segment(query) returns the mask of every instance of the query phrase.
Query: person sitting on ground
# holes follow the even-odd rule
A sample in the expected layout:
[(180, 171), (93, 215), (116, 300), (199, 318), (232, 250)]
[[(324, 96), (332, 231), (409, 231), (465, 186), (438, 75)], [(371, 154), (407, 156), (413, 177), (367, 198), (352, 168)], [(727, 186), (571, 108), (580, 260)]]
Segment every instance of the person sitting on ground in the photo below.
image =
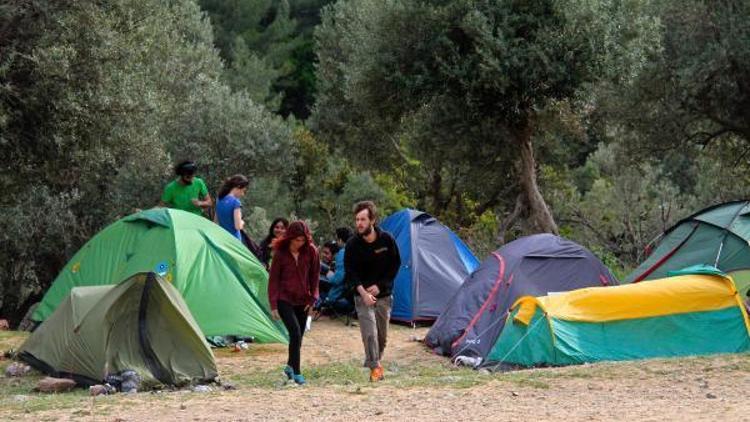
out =
[(336, 242), (331, 241), (325, 243), (320, 249), (320, 284), (319, 288), (320, 292), (320, 296), (319, 300), (316, 304), (316, 308), (317, 310), (326, 298), (331, 286), (329, 282), (329, 276), (333, 275), (335, 270), (334, 263), (334, 254), (339, 250)]
[(219, 190), (215, 216), (215, 222), (239, 240), (244, 241), (241, 233), (244, 228), (244, 221), (242, 217), (242, 206), (240, 200), (246, 193), (248, 188), (249, 182), (247, 178), (243, 175), (238, 174), (226, 179)]
[(339, 249), (338, 245), (335, 241), (331, 241), (325, 243), (321, 249), (320, 253), (321, 261), (321, 276), (327, 280), (335, 271), (335, 263), (334, 258)]
[(268, 288), (268, 295), (273, 319), (282, 320), (289, 334), (288, 361), (283, 373), (297, 384), (305, 384), (305, 379), (301, 372), (301, 346), (308, 315), (312, 315), (314, 304), (318, 298), (319, 268), (320, 263), (317, 251), (308, 228), (302, 220), (291, 223), (283, 236), (274, 240), (272, 246), (275, 252), (271, 265)]
[(212, 200), (205, 183), (201, 178), (195, 176), (197, 169), (197, 165), (192, 161), (184, 161), (175, 166), (175, 172), (178, 177), (166, 186), (160, 199), (160, 206), (178, 209), (199, 215), (203, 215), (204, 209), (212, 208)]
[(276, 239), (284, 237), (285, 232), (289, 224), (288, 220), (282, 217), (276, 217), (270, 226), (268, 234), (260, 244), (260, 255), (261, 253), (260, 261), (268, 271), (269, 270), (273, 253), (272, 242)]
[(326, 274), (328, 282), (329, 288), (324, 301), (320, 303), (321, 312), (331, 311), (334, 316), (338, 314), (349, 314), (353, 309), (353, 299), (346, 295), (346, 287), (344, 281), (345, 277), (344, 258), (345, 251), (344, 248), (347, 242), (352, 235), (351, 230), (345, 227), (341, 227), (336, 230), (336, 243), (339, 248), (335, 254), (333, 265), (333, 271)]
[(344, 260), (346, 244), (352, 235), (352, 231), (346, 227), (341, 227), (336, 229), (336, 243), (339, 249), (335, 254), (334, 261), (334, 273), (328, 276), (329, 281), (335, 288), (340, 286), (341, 290), (341, 294), (343, 294), (344, 288), (343, 284), (345, 273)]

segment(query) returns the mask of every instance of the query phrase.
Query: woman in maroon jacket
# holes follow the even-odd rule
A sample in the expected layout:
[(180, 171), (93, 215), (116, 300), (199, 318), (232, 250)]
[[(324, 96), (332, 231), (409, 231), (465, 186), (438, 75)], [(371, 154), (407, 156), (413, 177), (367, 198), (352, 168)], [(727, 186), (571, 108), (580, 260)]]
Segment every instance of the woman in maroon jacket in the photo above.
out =
[(299, 384), (305, 384), (305, 380), (301, 373), (300, 366), (300, 352), (307, 316), (312, 313), (313, 306), (318, 297), (318, 292), (320, 264), (317, 250), (313, 243), (311, 233), (303, 221), (295, 221), (289, 225), (284, 236), (273, 241), (274, 257), (271, 264), (268, 290), (273, 319), (281, 319), (286, 327), (290, 337), (288, 353), (288, 360), (284, 372), (288, 378)]

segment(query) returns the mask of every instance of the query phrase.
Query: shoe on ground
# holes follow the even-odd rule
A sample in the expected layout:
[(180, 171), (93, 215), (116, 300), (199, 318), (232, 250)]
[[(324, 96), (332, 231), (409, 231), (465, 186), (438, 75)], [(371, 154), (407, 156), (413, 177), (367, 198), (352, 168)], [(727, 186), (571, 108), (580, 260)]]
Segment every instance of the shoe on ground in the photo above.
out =
[(286, 376), (289, 380), (292, 380), (294, 376), (294, 372), (292, 368), (291, 367), (287, 365), (284, 369), (283, 371)]
[(301, 374), (297, 374), (293, 375), (293, 377), (294, 382), (298, 385), (305, 385), (306, 383), (306, 381), (303, 375)]
[(384, 380), (384, 370), (382, 366), (377, 366), (379, 367), (373, 368), (371, 369), (370, 376), (370, 382), (376, 382)]

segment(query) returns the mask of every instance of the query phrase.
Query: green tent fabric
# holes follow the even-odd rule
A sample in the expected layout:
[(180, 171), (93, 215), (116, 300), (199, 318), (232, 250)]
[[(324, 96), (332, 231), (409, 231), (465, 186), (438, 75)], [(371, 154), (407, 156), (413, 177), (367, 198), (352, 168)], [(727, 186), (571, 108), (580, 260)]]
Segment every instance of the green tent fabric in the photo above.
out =
[(155, 208), (126, 217), (105, 228), (82, 247), (67, 264), (52, 284), (32, 317), (35, 321), (42, 321), (49, 317), (73, 288), (79, 286), (112, 285), (137, 273), (153, 271), (162, 276), (179, 290), (205, 336), (237, 335), (254, 337), (257, 342), (287, 342), (287, 334), (282, 324), (271, 319), (267, 294), (268, 277), (264, 268), (243, 244), (219, 226), (204, 218), (184, 211), (165, 208)]
[(750, 201), (735, 201), (721, 204), (702, 210), (691, 216), (681, 220), (663, 234), (646, 260), (624, 279), (627, 283), (662, 278), (668, 276), (670, 271), (677, 271), (690, 266), (699, 265), (713, 266), (732, 276), (741, 294), (746, 295), (750, 287)]
[(679, 270), (669, 271), (667, 275), (670, 277), (676, 276), (687, 275), (713, 275), (725, 277), (729, 275), (715, 267), (707, 265), (699, 264)]
[(136, 371), (146, 385), (160, 383), (177, 386), (212, 380), (218, 375), (213, 355), (201, 331), (180, 294), (172, 285), (153, 273), (139, 273), (116, 285), (73, 288), (70, 293), (44, 323), (40, 325), (20, 348), (19, 357), (52, 376), (69, 376), (84, 384), (100, 383), (108, 375), (113, 375), (128, 369)]

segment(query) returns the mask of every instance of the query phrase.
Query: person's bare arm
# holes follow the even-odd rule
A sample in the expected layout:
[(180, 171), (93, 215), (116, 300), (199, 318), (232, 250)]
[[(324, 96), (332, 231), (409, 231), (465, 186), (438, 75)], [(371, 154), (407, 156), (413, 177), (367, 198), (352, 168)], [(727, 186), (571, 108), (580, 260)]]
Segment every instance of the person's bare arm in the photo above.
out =
[(236, 230), (243, 230), (245, 224), (242, 218), (242, 212), (241, 208), (235, 208), (233, 213), (234, 221), (234, 226)]
[(202, 200), (200, 199), (193, 199), (192, 203), (196, 206), (202, 208), (210, 208), (213, 204), (212, 198), (211, 198), (210, 194), (205, 196)]

